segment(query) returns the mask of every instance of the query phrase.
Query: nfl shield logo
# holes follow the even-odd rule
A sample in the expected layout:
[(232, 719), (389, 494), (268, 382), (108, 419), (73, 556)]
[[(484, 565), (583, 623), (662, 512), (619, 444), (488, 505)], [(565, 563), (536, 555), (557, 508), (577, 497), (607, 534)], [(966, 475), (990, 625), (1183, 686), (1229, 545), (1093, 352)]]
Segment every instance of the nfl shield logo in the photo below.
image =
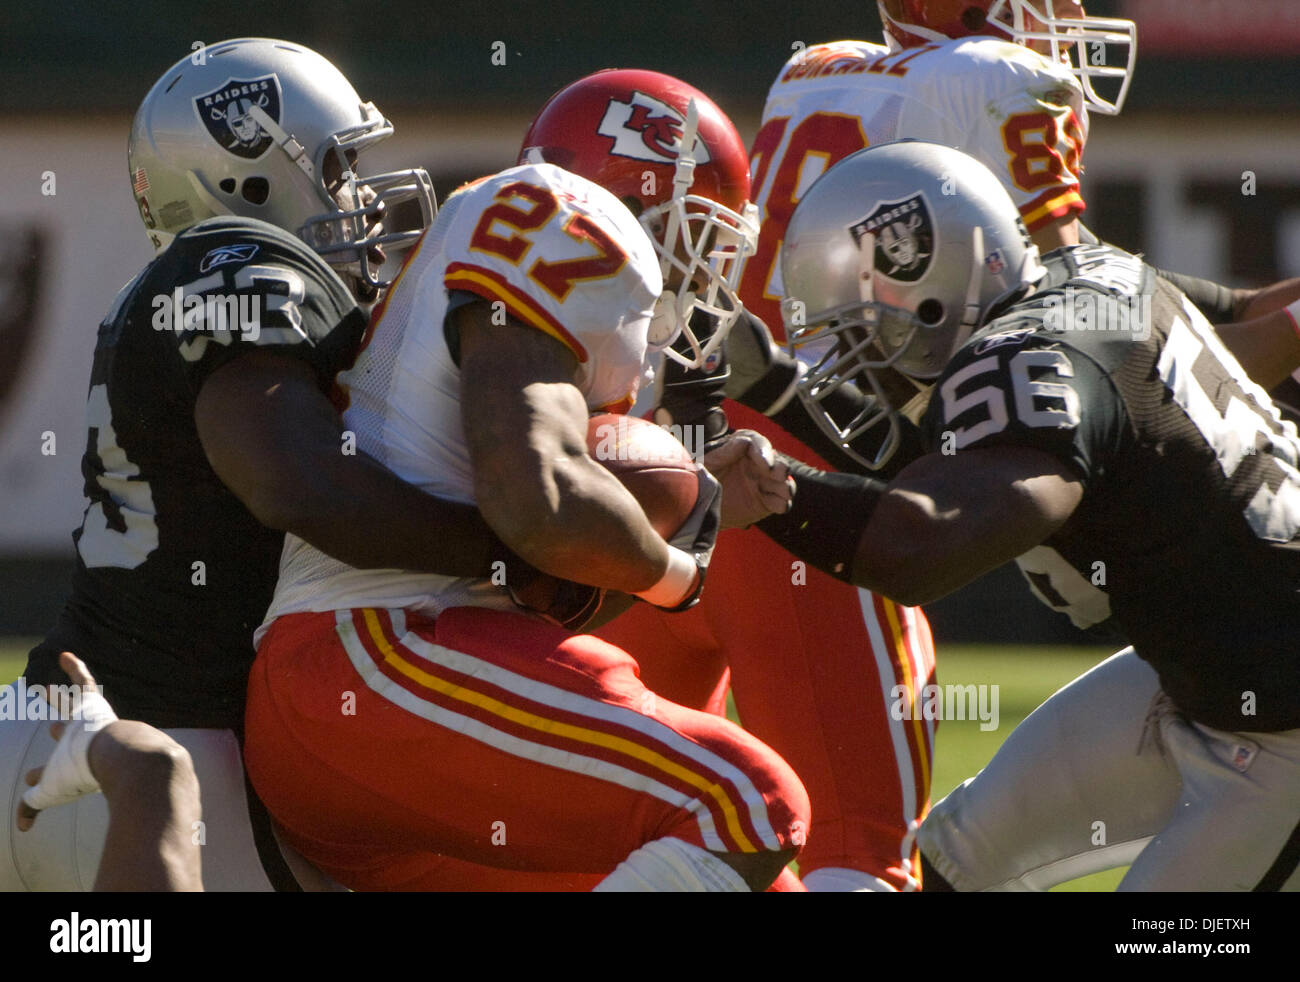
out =
[(271, 75), (249, 80), (230, 79), (217, 89), (194, 100), (196, 111), (213, 138), (228, 152), (249, 159), (257, 159), (271, 146), (272, 138), (259, 124), (253, 113), (254, 108), (266, 113), (278, 126), (281, 120), (281, 95), (278, 77)]
[(934, 249), (934, 234), (928, 207), (922, 194), (919, 192), (906, 198), (877, 204), (867, 216), (851, 226), (849, 230), (859, 247), (867, 234), (873, 234), (875, 239), (874, 269), (877, 274), (893, 280), (910, 283), (921, 280), (931, 267)]

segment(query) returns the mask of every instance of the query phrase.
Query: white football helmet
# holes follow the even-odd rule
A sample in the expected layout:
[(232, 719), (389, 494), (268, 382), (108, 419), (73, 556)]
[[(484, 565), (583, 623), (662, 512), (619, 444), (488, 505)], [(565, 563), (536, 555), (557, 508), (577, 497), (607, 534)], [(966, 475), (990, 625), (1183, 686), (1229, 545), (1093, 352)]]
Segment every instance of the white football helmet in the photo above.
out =
[[(1081, 0), (876, 0), (890, 47), (904, 48), (972, 36), (995, 36), (1031, 47), (1056, 62), (1066, 65), (1079, 81), (1089, 109), (1107, 115), (1119, 114), (1126, 98), (1136, 60), (1136, 25), (1132, 20), (1085, 15)], [(1107, 91), (1116, 93), (1109, 99), (1096, 91), (1093, 80), (1105, 80)], [(1110, 50), (1119, 48), (1121, 64), (1111, 64)]]
[[(794, 211), (782, 249), (781, 268), (786, 294), (782, 307), (790, 351), (808, 366), (797, 389), (809, 412), (825, 433), (861, 464), (875, 471), (886, 465), (900, 440), (900, 412), (916, 421), (928, 400), (930, 384), (994, 306), (1039, 280), (1046, 273), (1015, 206), (999, 179), (981, 163), (955, 149), (918, 141), (900, 141), (865, 149), (841, 160), (811, 186)], [(849, 418), (836, 418), (824, 400), (847, 382), (867, 396), (866, 405)], [(853, 446), (859, 437), (882, 425), (868, 455)]]
[[(349, 274), (371, 291), (381, 286), (377, 265), (381, 246), (399, 248), (411, 244), (432, 221), (436, 209), (431, 180), (422, 168), (362, 177), (357, 175), (358, 158), (365, 150), (392, 134), (394, 128), (372, 103), (363, 103), (349, 82), (330, 61), (303, 46), (279, 40), (246, 38), (212, 44), (178, 61), (148, 92), (135, 117), (127, 153), (134, 194), (152, 244), (159, 252), (183, 229), (207, 217), (231, 214), (260, 219), (296, 234), (338, 270)], [(408, 220), (395, 228), (397, 205)]]

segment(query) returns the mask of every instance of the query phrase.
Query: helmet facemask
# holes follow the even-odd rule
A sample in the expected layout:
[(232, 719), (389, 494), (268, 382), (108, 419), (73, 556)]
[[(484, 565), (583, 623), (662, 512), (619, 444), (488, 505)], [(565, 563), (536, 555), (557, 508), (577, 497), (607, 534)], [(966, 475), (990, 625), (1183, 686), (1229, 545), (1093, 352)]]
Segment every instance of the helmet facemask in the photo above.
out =
[[(1045, 57), (1068, 68), (1080, 83), (1088, 108), (1103, 115), (1118, 115), (1125, 101), (1136, 61), (1136, 26), (1132, 20), (1084, 15), (1059, 17), (1055, 12), (1055, 0), (990, 0), (970, 3), (966, 17), (940, 24), (910, 22), (927, 16), (917, 4), (908, 20), (907, 5), (899, 4), (892, 16), (883, 0), (877, 2), (891, 49), (985, 35), (1000, 37), (1036, 50)], [(1113, 98), (1107, 98), (1097, 91), (1094, 82), (1105, 82), (1114, 92)], [(1122, 48), (1121, 64), (1112, 64), (1108, 53), (1115, 47)]]
[[(1131, 20), (1088, 16), (1057, 16), (1052, 0), (995, 0), (989, 11), (989, 20), (1006, 26), (1015, 41), (1040, 51), (1051, 61), (1067, 66), (1082, 88), (1088, 108), (1104, 115), (1117, 115), (1126, 99), (1136, 61), (1136, 24)], [(1096, 91), (1094, 80), (1107, 82), (1119, 89), (1110, 100)], [(1111, 65), (1107, 56), (1114, 46), (1121, 46), (1123, 66)]]
[[(693, 182), (698, 115), (695, 101), (690, 100), (675, 170), (672, 195), (667, 201), (643, 212), (639, 217), (657, 252), (665, 288), (657, 302), (649, 334), (650, 346), (688, 368), (703, 368), (710, 357), (719, 350), (743, 307), (736, 292), (743, 259), (756, 251), (758, 234), (757, 207), (747, 203), (744, 215), (703, 196), (686, 193)], [(696, 309), (712, 318), (713, 333), (702, 343), (688, 324)], [(670, 347), (681, 335), (690, 353), (686, 356)]]
[[(930, 388), (893, 368), (909, 342), (923, 326), (920, 319), (906, 311), (869, 300), (819, 312), (810, 326), (791, 328), (789, 300), (783, 301), (789, 350), (807, 366), (798, 386), (799, 397), (823, 433), (860, 465), (875, 472), (886, 467), (901, 442), (901, 414), (917, 422), (928, 401)], [(884, 353), (880, 341), (886, 333), (904, 341), (891, 356)], [(862, 399), (835, 400), (834, 395), (847, 385), (856, 388)], [(835, 406), (854, 407), (845, 413), (838, 413)]]
[[(331, 135), (316, 149), (313, 174), (308, 174), (326, 211), (308, 218), (296, 232), (308, 245), (341, 273), (347, 273), (373, 292), (390, 285), (378, 275), (386, 247), (397, 250), (411, 246), (435, 218), (436, 205), (431, 181), (426, 171), (416, 168), (358, 177), (355, 165), (363, 152), (392, 134), (393, 127), (370, 102), (360, 106), (365, 122)], [(409, 213), (409, 221), (399, 227), (394, 225), (403, 211)], [(417, 211), (397, 208), (413, 202)]]

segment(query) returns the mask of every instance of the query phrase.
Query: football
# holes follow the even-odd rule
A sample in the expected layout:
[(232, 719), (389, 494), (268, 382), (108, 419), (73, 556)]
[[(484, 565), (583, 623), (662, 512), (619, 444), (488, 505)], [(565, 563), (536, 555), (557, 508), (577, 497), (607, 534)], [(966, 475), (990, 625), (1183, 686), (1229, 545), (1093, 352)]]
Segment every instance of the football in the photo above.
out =
[(665, 429), (649, 421), (633, 416), (605, 413), (590, 417), (588, 428), (588, 451), (591, 457), (615, 475), (639, 503), (655, 530), (667, 540), (684, 524), (696, 504), (699, 489), (697, 473), (702, 465), (696, 462), (680, 441)]

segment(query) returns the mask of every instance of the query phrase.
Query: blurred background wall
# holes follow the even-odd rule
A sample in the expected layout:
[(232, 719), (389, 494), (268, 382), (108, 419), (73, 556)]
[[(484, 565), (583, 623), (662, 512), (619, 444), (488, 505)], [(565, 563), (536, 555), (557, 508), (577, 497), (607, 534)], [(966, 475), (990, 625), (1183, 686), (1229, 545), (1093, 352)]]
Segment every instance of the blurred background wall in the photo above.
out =
[[(8, 7), (0, 35), (0, 137), (7, 180), (0, 201), (0, 582), (0, 633), (42, 633), (58, 613), (73, 555), (70, 535), (84, 508), (79, 462), (85, 439), (84, 400), (97, 323), (117, 291), (151, 256), (127, 181), (125, 147), (131, 114), (155, 78), (197, 44), (248, 35), (277, 36), (305, 43), (331, 58), (397, 124), (397, 136), (368, 159), (372, 166), (423, 164), (434, 175), (440, 198), (462, 181), (512, 164), (526, 123), (551, 91), (602, 67), (648, 67), (679, 75), (712, 95), (751, 139), (768, 87), (785, 59), (800, 46), (838, 38), (880, 39), (880, 22), (870, 0), (810, 4), (754, 0), (739, 4), (565, 0), (450, 5), (412, 2), (280, 4), (72, 3), (48, 2)], [(1300, 31), (1300, 0), (1096, 0), (1088, 11), (1132, 17), (1140, 25), (1137, 70), (1127, 106), (1120, 117), (1093, 116), (1085, 166), (1086, 222), (1101, 235), (1161, 265), (1239, 285), (1262, 284), (1300, 270)], [(939, 637), (951, 640), (1083, 640), (1030, 598), (1015, 574), (1005, 570), (931, 609)]]

